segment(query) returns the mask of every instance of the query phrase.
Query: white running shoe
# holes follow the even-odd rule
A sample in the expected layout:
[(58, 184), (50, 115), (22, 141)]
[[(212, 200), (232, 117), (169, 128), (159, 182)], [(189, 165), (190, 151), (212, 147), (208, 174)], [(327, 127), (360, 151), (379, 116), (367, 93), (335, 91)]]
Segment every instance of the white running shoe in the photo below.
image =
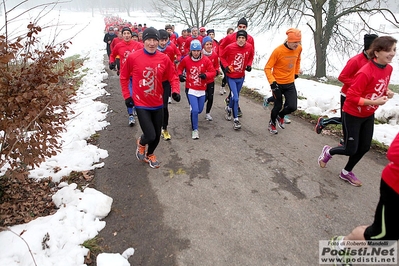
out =
[(236, 130), (241, 129), (241, 122), (240, 124), (239, 120), (235, 120), (234, 123), (233, 129), (234, 128)]
[(135, 119), (133, 115), (129, 115), (129, 126), (132, 127), (135, 125)]
[(198, 139), (199, 139), (199, 134), (198, 130), (193, 130), (192, 133), (192, 139), (195, 139), (193, 140)]
[(220, 95), (222, 95), (226, 93), (225, 87), (221, 87), (220, 90)]
[(205, 117), (206, 120), (211, 121), (213, 120), (212, 115), (211, 117), (210, 113), (207, 113)]
[(225, 118), (227, 121), (231, 121), (232, 117), (231, 115), (232, 111), (227, 105), (225, 108), (226, 113)]

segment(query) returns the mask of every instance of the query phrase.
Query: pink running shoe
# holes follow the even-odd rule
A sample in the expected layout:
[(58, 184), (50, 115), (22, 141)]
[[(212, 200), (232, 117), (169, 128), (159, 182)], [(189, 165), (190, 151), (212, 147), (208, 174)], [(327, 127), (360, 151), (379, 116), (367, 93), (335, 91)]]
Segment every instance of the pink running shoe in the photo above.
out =
[(357, 187), (362, 186), (362, 182), (355, 176), (353, 172), (347, 172), (349, 173), (345, 175), (341, 170), (341, 172), (339, 176), (341, 179), (348, 182), (352, 185)]
[(329, 153), (329, 151), (331, 148), (330, 146), (326, 145), (323, 148), (321, 153), (319, 157), (318, 158), (318, 165), (319, 163), (320, 167), (325, 168), (327, 163), (332, 157)]

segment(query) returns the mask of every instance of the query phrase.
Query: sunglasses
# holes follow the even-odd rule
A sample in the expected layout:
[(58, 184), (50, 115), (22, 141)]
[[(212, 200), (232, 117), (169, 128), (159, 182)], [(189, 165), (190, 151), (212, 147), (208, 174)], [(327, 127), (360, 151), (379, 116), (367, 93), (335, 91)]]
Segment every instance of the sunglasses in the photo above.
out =
[(246, 29), (248, 27), (244, 26), (238, 26), (238, 29)]

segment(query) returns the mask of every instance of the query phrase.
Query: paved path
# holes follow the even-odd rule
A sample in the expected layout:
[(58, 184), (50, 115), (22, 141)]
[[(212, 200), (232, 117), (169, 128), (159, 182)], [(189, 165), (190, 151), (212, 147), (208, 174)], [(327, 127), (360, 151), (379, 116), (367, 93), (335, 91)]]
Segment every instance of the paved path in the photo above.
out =
[(270, 112), (263, 109), (260, 104), (244, 97), (239, 101), (244, 114), (241, 120), (242, 127), (240, 131), (233, 130), (233, 124), (224, 119), (223, 97), (217, 94), (212, 112), (215, 121), (207, 122), (201, 113), (199, 126), (200, 140), (191, 140), (191, 133), (188, 103), (182, 89), (182, 102), (170, 104), (170, 121), (169, 130), (173, 139), (167, 142), (162, 140), (155, 153), (162, 163), (160, 169), (152, 169), (135, 158), (135, 140), (142, 133), (139, 124), (132, 128), (127, 126), (126, 110), (120, 91), (118, 78), (113, 71), (105, 82), (109, 85), (106, 89), (111, 94), (100, 99), (109, 105), (108, 127), (100, 132), (100, 147), (109, 151), (109, 157), (105, 159), (105, 167), (95, 171), (96, 188), (114, 199), (112, 211), (105, 219), (107, 226), (100, 232), (106, 252), (122, 253), (127, 247), (134, 247), (135, 253), (129, 260), (132, 265), (207, 265), (211, 266), (254, 265), (318, 265), (318, 241), (327, 239), (337, 234), (346, 234), (357, 225), (371, 223), (377, 202), (381, 170), (387, 162), (384, 155), (370, 151), (353, 170), (364, 184), (359, 188), (351, 186), (338, 178), (338, 174), (345, 164), (347, 157), (335, 156), (324, 170), (317, 165), (317, 159), (324, 144), (334, 145), (338, 144), (338, 138), (315, 134), (311, 123), (296, 117), (291, 117), (293, 122), (276, 135), (270, 135), (266, 128)]

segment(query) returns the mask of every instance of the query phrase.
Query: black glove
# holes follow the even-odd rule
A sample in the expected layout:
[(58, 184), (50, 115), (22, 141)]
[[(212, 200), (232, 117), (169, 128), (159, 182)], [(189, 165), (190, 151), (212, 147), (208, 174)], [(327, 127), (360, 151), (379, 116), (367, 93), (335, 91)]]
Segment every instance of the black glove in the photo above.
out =
[(226, 73), (232, 73), (233, 71), (233, 67), (231, 66), (227, 66), (225, 69)]
[(297, 79), (299, 76), (300, 75), (295, 74), (294, 78)]
[(181, 98), (180, 94), (179, 94), (175, 92), (172, 93), (172, 97), (176, 102), (180, 102)]
[(279, 88), (278, 89), (278, 85), (275, 80), (270, 86), (271, 86), (271, 90), (274, 91), (278, 90)]
[(109, 65), (109, 69), (112, 70), (114, 70), (116, 65), (115, 63), (110, 63)]
[(125, 100), (125, 105), (129, 108), (130, 108), (134, 107), (134, 103), (132, 98), (130, 97), (126, 99)]
[(206, 74), (202, 73), (198, 75), (200, 76), (199, 77), (204, 80), (205, 79), (207, 78)]
[(185, 82), (186, 81), (186, 77), (182, 75), (179, 75), (179, 78), (180, 82)]
[(245, 70), (249, 72), (251, 72), (252, 68), (251, 66), (247, 66)]

